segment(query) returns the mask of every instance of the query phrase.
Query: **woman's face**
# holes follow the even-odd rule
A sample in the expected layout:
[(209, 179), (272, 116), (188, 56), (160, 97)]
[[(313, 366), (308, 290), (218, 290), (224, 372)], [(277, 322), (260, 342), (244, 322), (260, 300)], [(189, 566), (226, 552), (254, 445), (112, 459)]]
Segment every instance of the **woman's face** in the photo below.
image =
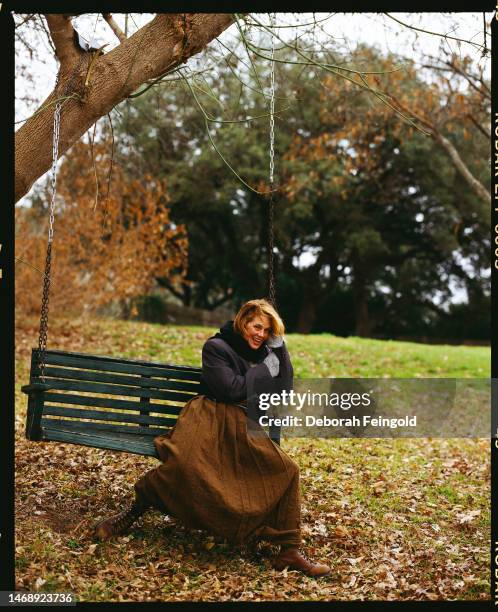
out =
[(269, 317), (265, 316), (255, 316), (253, 319), (246, 323), (243, 335), (244, 338), (252, 349), (258, 349), (268, 338), (271, 331), (271, 323)]

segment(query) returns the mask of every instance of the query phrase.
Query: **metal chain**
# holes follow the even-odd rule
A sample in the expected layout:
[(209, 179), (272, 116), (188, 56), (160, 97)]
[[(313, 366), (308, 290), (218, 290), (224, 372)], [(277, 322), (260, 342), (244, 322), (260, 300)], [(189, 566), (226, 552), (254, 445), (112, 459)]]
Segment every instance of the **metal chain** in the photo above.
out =
[(487, 40), (486, 21), (486, 14), (487, 13), (483, 12), (483, 21), (484, 41), (484, 48), (482, 52), (482, 57), (488, 56), (487, 55), (488, 51), (487, 44)]
[[(269, 173), (269, 182), (270, 194), (268, 206), (268, 246), (267, 250), (268, 264), (268, 299), (274, 305), (276, 305), (275, 291), (274, 262), (274, 175), (275, 163), (274, 165), (275, 149), (274, 116), (275, 100), (275, 63), (274, 59), (275, 45), (273, 33), (271, 33), (271, 55), (270, 78), (270, 110), (269, 114), (270, 130), (270, 150)], [(275, 14), (270, 14), (270, 31), (274, 23)]]
[(52, 188), (51, 192), (50, 211), (49, 219), (48, 242), (51, 243), (53, 239), (54, 213), (57, 177), (57, 165), (59, 145), (60, 128), (61, 102), (57, 102), (55, 106), (53, 129), (52, 161), (51, 174), (51, 186)]
[(276, 292), (274, 272), (274, 229), (273, 225), (274, 221), (274, 204), (273, 193), (270, 194), (268, 217), (269, 228), (268, 239), (268, 301), (276, 307)]
[(38, 351), (38, 365), (40, 378), (44, 383), (45, 359), (45, 355), (48, 331), (48, 321), (51, 272), (51, 264), (55, 205), (57, 174), (57, 166), (59, 143), (60, 125), (61, 103), (57, 102), (55, 107), (53, 129), (52, 159), (51, 176), (51, 198), (49, 210), (49, 217), (48, 240), (45, 267), (43, 286), (40, 320)]
[[(49, 218), (48, 239), (44, 275), (40, 319), (38, 349), (38, 360), (39, 376), (44, 383), (45, 380), (45, 354), (47, 342), (48, 328), (48, 321), (51, 275), (52, 247), (54, 232), (55, 206), (57, 175), (57, 163), (59, 155), (60, 119), (63, 102), (71, 88), (81, 66), (88, 54), (82, 54), (59, 98), (55, 105), (53, 127), (52, 155), (51, 178), (51, 198), (49, 208)], [(56, 90), (59, 83), (59, 72), (55, 88)]]
[[(275, 139), (274, 134), (274, 119), (275, 97), (275, 63), (274, 59), (275, 47), (274, 37), (272, 32), (271, 37), (271, 59), (270, 82), (270, 111), (269, 115), (270, 131), (270, 157), (269, 176), (270, 188), (273, 189), (274, 177), (274, 143)], [(270, 29), (274, 24), (274, 20), (272, 15), (270, 15)]]

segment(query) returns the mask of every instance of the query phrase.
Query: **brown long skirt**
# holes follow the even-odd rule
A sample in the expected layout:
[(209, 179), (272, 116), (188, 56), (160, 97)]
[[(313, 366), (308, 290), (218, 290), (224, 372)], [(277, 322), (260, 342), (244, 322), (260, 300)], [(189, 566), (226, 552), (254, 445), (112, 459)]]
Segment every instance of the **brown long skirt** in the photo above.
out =
[(207, 530), (223, 537), (234, 543), (246, 542), (252, 538), (268, 540), (276, 544), (300, 545), (300, 510), (299, 467), (285, 452), (266, 435), (253, 436), (247, 429), (247, 418), (243, 409), (234, 405), (212, 401), (201, 394), (189, 401), (183, 409), (171, 434), (157, 437), (153, 441), (163, 464), (146, 473), (135, 485), (137, 495), (159, 510), (180, 520), (190, 527)]

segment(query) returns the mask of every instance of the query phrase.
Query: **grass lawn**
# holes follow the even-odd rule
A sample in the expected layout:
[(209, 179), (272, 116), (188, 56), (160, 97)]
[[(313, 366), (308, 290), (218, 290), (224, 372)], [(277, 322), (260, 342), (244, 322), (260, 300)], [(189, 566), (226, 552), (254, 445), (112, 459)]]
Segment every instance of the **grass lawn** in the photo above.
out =
[[(97, 520), (121, 509), (131, 496), (134, 482), (148, 469), (158, 466), (156, 459), (65, 444), (28, 442), (24, 438), (26, 400), (19, 387), (28, 381), (30, 349), (37, 344), (37, 320), (18, 322), (16, 337), (16, 575), (18, 590), (73, 591), (81, 601), (200, 601), (452, 599), (489, 599), (490, 499), (489, 439), (283, 439), (282, 446), (301, 467), (302, 525), (306, 553), (333, 566), (332, 575), (317, 581), (291, 571), (276, 572), (269, 564), (275, 549), (268, 545), (229, 547), (226, 542), (205, 532), (188, 529), (156, 511), (147, 513), (127, 535), (105, 543), (94, 542), (90, 531)], [(297, 377), (490, 377), (490, 348), (425, 345), (401, 342), (289, 334), (286, 339)], [(165, 362), (200, 365), (202, 343), (216, 330), (202, 327), (167, 326), (104, 319), (58, 320), (50, 323), (48, 347)]]

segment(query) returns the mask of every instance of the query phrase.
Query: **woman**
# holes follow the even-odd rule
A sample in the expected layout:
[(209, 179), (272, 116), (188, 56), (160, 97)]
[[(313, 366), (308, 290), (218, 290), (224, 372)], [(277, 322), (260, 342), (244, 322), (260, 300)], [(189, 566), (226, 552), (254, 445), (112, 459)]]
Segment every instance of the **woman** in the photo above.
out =
[[(252, 395), (259, 379), (270, 381), (278, 378), (281, 388), (292, 389), (293, 370), (283, 337), (284, 327), (282, 320), (271, 304), (265, 300), (252, 300), (243, 305), (233, 321), (227, 322), (216, 335), (206, 341), (202, 351), (202, 378), (206, 393), (190, 400), (183, 409), (172, 432), (153, 439), (162, 464), (146, 473), (135, 485), (136, 499), (130, 509), (100, 522), (94, 530), (101, 541), (123, 532), (148, 508), (154, 508), (179, 519), (191, 527), (208, 530), (235, 543), (246, 542), (250, 539), (263, 539), (280, 545), (280, 553), (273, 562), (276, 569), (290, 568), (300, 570), (311, 576), (322, 576), (331, 573), (327, 565), (310, 562), (301, 552), (299, 472), (298, 465), (266, 435), (250, 435), (248, 431), (247, 398)], [(252, 423), (249, 431), (262, 429)]]

